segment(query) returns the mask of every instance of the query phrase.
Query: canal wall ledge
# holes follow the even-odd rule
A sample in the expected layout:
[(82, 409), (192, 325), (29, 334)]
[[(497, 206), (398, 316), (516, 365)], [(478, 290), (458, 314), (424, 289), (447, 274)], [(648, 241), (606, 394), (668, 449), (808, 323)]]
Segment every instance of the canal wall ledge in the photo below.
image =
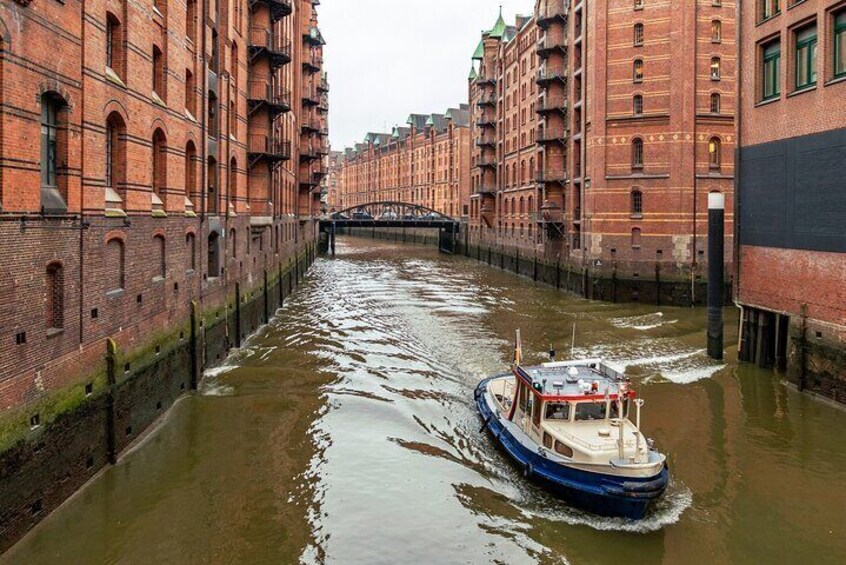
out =
[(267, 322), (299, 284), (316, 257), (314, 243), (305, 243), (290, 259), (242, 292), (240, 284), (235, 283), (221, 306), (205, 309), (196, 301), (191, 302), (188, 317), (161, 334), (147, 336), (145, 344), (131, 352), (122, 351), (113, 338), (103, 339), (102, 362), (88, 383), (65, 392), (59, 400), (41, 408), (39, 424), (31, 426), (25, 437), (3, 438), (4, 444), (0, 449), (0, 552), (6, 551), (104, 468), (117, 462), (118, 458), (179, 399), (197, 389), (204, 370), (220, 364), (231, 348), (239, 346), (245, 338)]
[[(589, 299), (614, 302), (637, 302), (657, 305), (684, 306), (705, 306), (707, 283), (696, 284), (695, 299), (691, 303), (689, 282), (617, 278), (577, 267), (548, 262), (529, 254), (524, 255), (517, 249), (475, 244), (460, 236), (456, 253), (500, 269), (515, 273), (564, 291), (568, 291)], [(825, 331), (817, 332), (800, 320), (792, 320), (789, 330), (787, 356), (784, 362), (784, 374), (787, 382), (802, 392), (846, 406), (846, 348), (835, 332)], [(417, 229), (398, 230), (394, 229), (345, 228), (340, 234), (396, 242), (435, 246), (440, 244), (437, 231)], [(746, 327), (743, 333), (756, 349), (764, 346), (767, 329)], [(726, 306), (731, 306), (731, 284), (726, 283)]]

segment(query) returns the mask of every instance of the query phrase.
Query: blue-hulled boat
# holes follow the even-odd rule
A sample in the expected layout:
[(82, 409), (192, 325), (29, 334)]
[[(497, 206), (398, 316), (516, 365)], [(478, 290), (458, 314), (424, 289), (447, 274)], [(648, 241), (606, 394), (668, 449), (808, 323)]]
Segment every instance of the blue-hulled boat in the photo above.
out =
[[(668, 470), (665, 456), (655, 450), (640, 430), (640, 414), (643, 400), (637, 398), (624, 376), (599, 360), (554, 362), (532, 367), (520, 367), (519, 346), (512, 372), (484, 379), (475, 389), (475, 398), (484, 426), (528, 478), (574, 505), (598, 515), (642, 519), (651, 504), (664, 493), (668, 482)], [(636, 412), (634, 422), (630, 418), (630, 411)]]

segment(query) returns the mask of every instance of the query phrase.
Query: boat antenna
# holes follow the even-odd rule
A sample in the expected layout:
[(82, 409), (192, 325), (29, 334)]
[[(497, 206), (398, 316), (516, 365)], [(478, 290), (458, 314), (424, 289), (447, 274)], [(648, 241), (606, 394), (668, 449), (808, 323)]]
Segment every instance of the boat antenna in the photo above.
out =
[(572, 337), (571, 348), (571, 358), (574, 358), (575, 341), (576, 337), (576, 323), (574, 320), (573, 327)]

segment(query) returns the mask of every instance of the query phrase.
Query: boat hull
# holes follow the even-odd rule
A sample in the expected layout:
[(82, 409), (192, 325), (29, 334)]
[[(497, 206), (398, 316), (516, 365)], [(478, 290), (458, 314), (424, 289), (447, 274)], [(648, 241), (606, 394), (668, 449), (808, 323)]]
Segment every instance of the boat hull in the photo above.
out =
[(509, 431), (494, 407), (490, 406), (485, 393), (489, 383), (495, 376), (479, 383), (474, 394), (477, 408), (487, 430), (497, 443), (530, 480), (571, 504), (588, 511), (603, 516), (642, 519), (653, 502), (663, 494), (668, 484), (668, 470), (665, 464), (659, 474), (649, 477), (628, 477), (584, 470), (557, 463), (529, 448)]

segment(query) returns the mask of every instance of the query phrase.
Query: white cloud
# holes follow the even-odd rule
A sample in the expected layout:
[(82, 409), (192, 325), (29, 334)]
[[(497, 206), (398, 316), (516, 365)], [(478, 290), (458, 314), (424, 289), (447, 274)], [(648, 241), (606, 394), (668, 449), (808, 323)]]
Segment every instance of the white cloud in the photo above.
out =
[(385, 131), (398, 124), (404, 124), (409, 113), (438, 113), (467, 102), (468, 92), (467, 81), (472, 55), (483, 31), (494, 26), (501, 3), (506, 23), (513, 24), (515, 13), (531, 14), (535, 1), (531, 0), (322, 0), (318, 9), (321, 30), (326, 41), (324, 60), (330, 83), (330, 138), (334, 149), (340, 149), (362, 140), (367, 131)]

